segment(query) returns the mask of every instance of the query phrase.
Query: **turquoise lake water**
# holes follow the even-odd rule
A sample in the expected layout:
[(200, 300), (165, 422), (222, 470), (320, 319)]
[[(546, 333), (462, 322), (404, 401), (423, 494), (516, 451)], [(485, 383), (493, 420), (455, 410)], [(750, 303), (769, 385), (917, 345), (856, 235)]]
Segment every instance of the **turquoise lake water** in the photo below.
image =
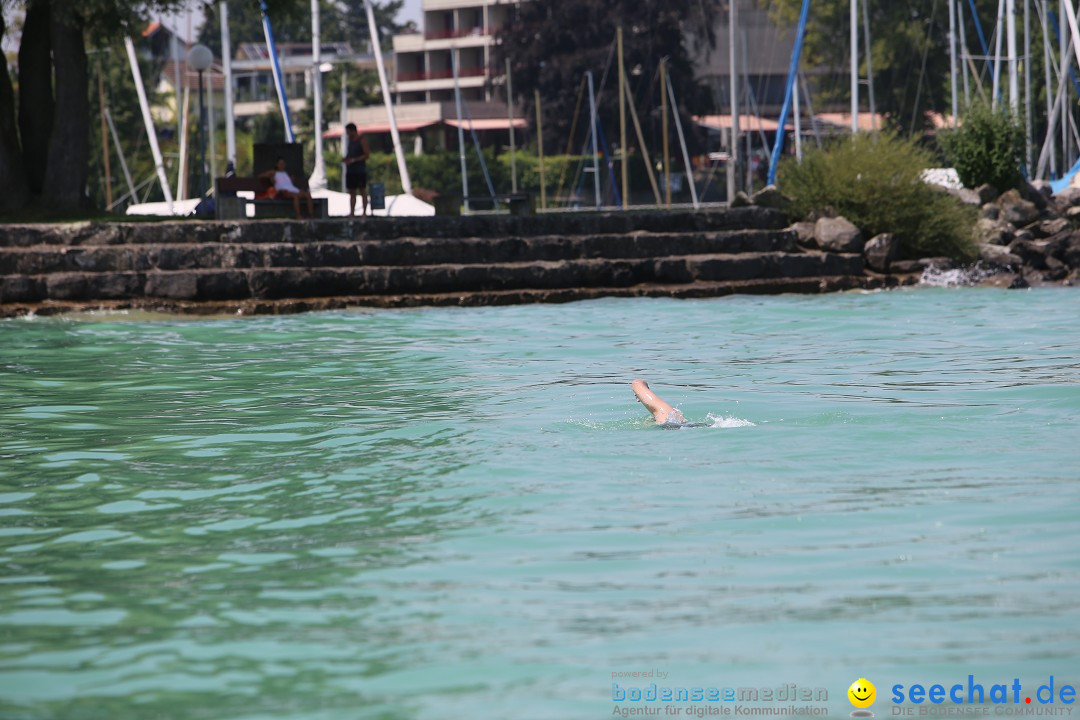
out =
[[(193, 319), (110, 316), (0, 320), (0, 718), (607, 718), (619, 707), (612, 685), (827, 687), (830, 716), (848, 716), (847, 685), (862, 676), (877, 684), (877, 717), (887, 717), (893, 684), (1022, 681), (1027, 694), (1054, 675), (1056, 684), (1080, 681), (1080, 292), (1068, 289), (1028, 291), (919, 289), (898, 292), (701, 300), (613, 299), (563, 305), (322, 313), (282, 317)], [(704, 429), (656, 428), (629, 390), (638, 375)], [(660, 670), (667, 679), (613, 679), (614, 674)]]

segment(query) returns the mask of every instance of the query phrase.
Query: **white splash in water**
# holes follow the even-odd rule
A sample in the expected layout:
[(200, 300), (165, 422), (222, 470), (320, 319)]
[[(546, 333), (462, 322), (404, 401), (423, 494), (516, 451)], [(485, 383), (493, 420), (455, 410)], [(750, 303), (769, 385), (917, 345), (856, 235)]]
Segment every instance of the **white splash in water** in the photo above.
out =
[(982, 267), (981, 263), (977, 263), (972, 267), (943, 270), (931, 265), (924, 270), (919, 282), (921, 286), (938, 287), (961, 287), (975, 285), (994, 273)]
[(719, 416), (710, 413), (706, 415), (706, 420), (712, 423), (709, 427), (714, 428), (721, 428), (725, 429), (730, 428), (746, 427), (757, 426), (751, 421), (730, 416), (727, 417)]

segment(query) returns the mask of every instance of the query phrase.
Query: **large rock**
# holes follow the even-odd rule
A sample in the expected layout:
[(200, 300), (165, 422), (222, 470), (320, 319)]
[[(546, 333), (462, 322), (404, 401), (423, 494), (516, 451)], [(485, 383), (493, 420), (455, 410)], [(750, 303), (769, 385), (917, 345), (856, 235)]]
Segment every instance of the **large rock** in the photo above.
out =
[(816, 247), (816, 241), (814, 236), (816, 224), (811, 222), (796, 222), (789, 229), (795, 233), (797, 240), (799, 244), (808, 247)]
[(1008, 289), (1026, 289), (1030, 287), (1030, 284), (1023, 274), (1017, 274), (1014, 278), (1012, 282), (1008, 287)]
[(1055, 200), (1059, 207), (1068, 208), (1080, 206), (1080, 188), (1070, 186), (1055, 195)]
[(1060, 255), (1060, 259), (1073, 269), (1080, 269), (1080, 235), (1074, 234), (1070, 239)]
[(867, 265), (872, 269), (879, 272), (888, 272), (890, 264), (897, 256), (899, 248), (899, 242), (892, 233), (884, 233), (876, 236), (866, 243), (863, 250)]
[(1063, 261), (1065, 252), (1068, 247), (1072, 237), (1072, 232), (1066, 231), (1055, 235), (1046, 239), (1033, 241), (1037, 248), (1048, 258), (1053, 257)]
[(992, 203), (999, 198), (999, 191), (991, 185), (983, 183), (974, 190), (979, 197), (982, 204)]
[(815, 239), (820, 248), (827, 251), (845, 253), (854, 253), (862, 251), (864, 242), (861, 231), (853, 224), (841, 216), (836, 218), (822, 218), (817, 221), (815, 228)]
[(752, 205), (750, 198), (745, 192), (740, 190), (736, 193), (734, 198), (730, 205), (731, 208), (739, 208), (748, 207)]
[(1036, 238), (1048, 238), (1070, 230), (1071, 224), (1066, 218), (1054, 218), (1039, 222), (1031, 228)]
[(1005, 222), (1000, 220), (993, 220), (986, 218), (980, 218), (975, 227), (975, 237), (977, 242), (998, 245), (1006, 245), (1013, 239), (1014, 233), (1012, 226)]
[(1023, 265), (1023, 260), (1019, 257), (1010, 253), (1009, 249), (1005, 247), (991, 244), (982, 243), (978, 245), (980, 261), (992, 266), (1007, 268), (1018, 269)]
[(1017, 227), (1027, 225), (1039, 218), (1040, 210), (1033, 202), (1023, 199), (1017, 190), (1009, 190), (996, 201), (1001, 211), (1001, 219), (1012, 224)]
[(1033, 203), (1040, 211), (1048, 207), (1051, 191), (1048, 184), (1042, 188), (1036, 187), (1026, 180), (1022, 181), (1018, 189), (1021, 196), (1026, 200)]
[(890, 272), (897, 274), (904, 274), (921, 273), (929, 268), (933, 268), (940, 271), (949, 270), (954, 268), (954, 263), (950, 258), (944, 257), (933, 257), (908, 260), (901, 260), (893, 261), (890, 265)]
[(1033, 241), (1019, 239), (1015, 239), (1008, 245), (1008, 251), (1012, 254), (1022, 259), (1025, 264), (1036, 269), (1044, 269), (1046, 266), (1046, 261), (1045, 248)]
[(1043, 273), (1044, 279), (1050, 281), (1060, 281), (1065, 279), (1069, 273), (1069, 268), (1061, 261), (1053, 257), (1046, 257), (1046, 268)]
[(792, 205), (792, 200), (781, 192), (773, 185), (769, 185), (757, 192), (751, 198), (752, 204), (756, 206), (773, 208), (781, 210), (786, 210)]
[(1053, 195), (1053, 190), (1049, 181), (1043, 180), (1035, 180), (1030, 182), (1030, 186), (1045, 197), (1050, 199)]
[(980, 207), (983, 203), (979, 195), (976, 191), (966, 188), (947, 188), (947, 193), (958, 199), (962, 203), (974, 207)]

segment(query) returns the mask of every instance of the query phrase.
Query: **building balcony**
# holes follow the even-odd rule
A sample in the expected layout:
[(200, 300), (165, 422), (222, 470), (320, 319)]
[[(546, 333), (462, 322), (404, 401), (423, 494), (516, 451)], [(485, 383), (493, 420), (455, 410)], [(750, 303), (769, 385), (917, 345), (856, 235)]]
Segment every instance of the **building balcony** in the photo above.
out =
[[(437, 70), (410, 72), (399, 72), (396, 77), (398, 83), (413, 82), (427, 80), (436, 80), (453, 79), (453, 74), (452, 69), (435, 69)], [(486, 68), (482, 66), (460, 68), (458, 73), (459, 78), (482, 77), (486, 75)]]
[(435, 30), (425, 32), (423, 37), (427, 40), (436, 40), (458, 38), (464, 37), (490, 35), (496, 33), (498, 28), (488, 28), (486, 31), (482, 26), (464, 28)]
[(424, 36), (419, 33), (412, 33), (408, 34), (394, 35), (392, 41), (393, 51), (398, 54), (409, 52), (422, 52), (424, 48)]
[[(434, 90), (454, 90), (454, 81), (447, 71), (445, 78), (440, 71), (436, 76), (410, 80), (396, 79), (394, 90), (399, 93), (414, 92), (424, 92)], [(464, 88), (483, 88), (487, 80), (486, 74), (481, 73), (475, 75), (459, 77), (459, 87)]]
[(482, 9), (484, 5), (483, 0), (422, 0), (422, 7), (425, 12), (442, 10), (463, 9)]

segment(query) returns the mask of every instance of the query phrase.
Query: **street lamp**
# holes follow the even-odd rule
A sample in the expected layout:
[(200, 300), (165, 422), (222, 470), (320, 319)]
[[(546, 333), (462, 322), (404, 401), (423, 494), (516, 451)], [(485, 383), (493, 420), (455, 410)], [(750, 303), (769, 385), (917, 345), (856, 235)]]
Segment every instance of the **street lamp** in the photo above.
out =
[(206, 109), (204, 96), (203, 73), (211, 66), (213, 59), (212, 51), (204, 45), (199, 44), (192, 47), (188, 54), (187, 60), (188, 66), (196, 70), (198, 75), (199, 107), (200, 111), (199, 134), (199, 146), (200, 150), (198, 184), (197, 185), (198, 195), (201, 199), (206, 194), (208, 182), (206, 164)]

